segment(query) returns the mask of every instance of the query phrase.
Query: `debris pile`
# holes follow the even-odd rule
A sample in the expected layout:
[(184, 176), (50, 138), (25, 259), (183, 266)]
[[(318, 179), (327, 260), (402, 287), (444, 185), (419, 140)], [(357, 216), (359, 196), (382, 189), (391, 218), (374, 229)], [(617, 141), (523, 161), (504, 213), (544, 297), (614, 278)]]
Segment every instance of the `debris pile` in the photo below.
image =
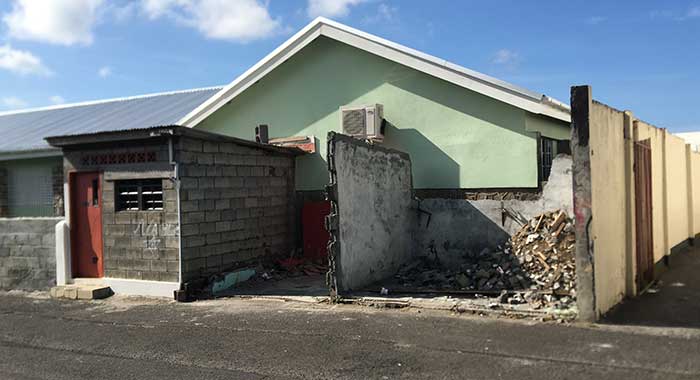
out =
[(525, 299), (535, 308), (545, 307), (566, 308), (570, 306), (575, 302), (576, 290), (575, 254), (574, 250), (575, 242), (573, 223), (568, 217), (565, 211), (560, 210), (546, 213), (532, 219), (521, 228), (508, 242), (509, 247), (518, 259), (520, 265), (531, 281), (530, 289), (536, 291), (526, 294)]
[(558, 210), (540, 215), (525, 223), (521, 230), (502, 246), (494, 250), (486, 249), (479, 252), (464, 252), (460, 265), (442, 264), (434, 248), (430, 254), (402, 267), (395, 276), (397, 286), (387, 291), (399, 293), (413, 289), (452, 293), (477, 294), (481, 293), (498, 295), (499, 302), (514, 304), (528, 303), (534, 309), (547, 308), (566, 309), (575, 303), (575, 274), (574, 247), (575, 241), (573, 224), (564, 211)]

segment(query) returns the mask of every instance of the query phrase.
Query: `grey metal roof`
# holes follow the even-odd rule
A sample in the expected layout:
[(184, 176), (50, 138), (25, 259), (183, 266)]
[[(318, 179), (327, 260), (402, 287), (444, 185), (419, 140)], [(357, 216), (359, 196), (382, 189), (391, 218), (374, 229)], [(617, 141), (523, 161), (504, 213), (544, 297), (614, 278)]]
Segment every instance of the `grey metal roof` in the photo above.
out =
[(82, 134), (131, 129), (174, 124), (188, 113), (219, 91), (221, 87), (206, 88), (114, 99), (0, 113), (0, 154), (13, 152), (42, 151), (51, 148), (43, 138), (50, 136)]

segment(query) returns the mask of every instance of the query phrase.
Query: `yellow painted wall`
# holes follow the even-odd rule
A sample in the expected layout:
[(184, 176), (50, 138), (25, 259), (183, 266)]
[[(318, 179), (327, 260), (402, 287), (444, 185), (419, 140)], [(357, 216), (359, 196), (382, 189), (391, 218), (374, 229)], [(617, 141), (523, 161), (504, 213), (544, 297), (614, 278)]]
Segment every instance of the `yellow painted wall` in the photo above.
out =
[(595, 247), (594, 270), (596, 302), (596, 309), (602, 314), (623, 299), (626, 291), (626, 225), (626, 204), (624, 132), (624, 113), (594, 102), (590, 114), (590, 134), (591, 198), (593, 247)]
[(685, 146), (684, 140), (674, 135), (666, 133), (666, 154), (668, 223), (669, 249), (681, 243), (689, 238), (688, 225), (688, 194)]
[(691, 155), (691, 163), (693, 204), (694, 228), (694, 234), (700, 234), (700, 153), (692, 152)]

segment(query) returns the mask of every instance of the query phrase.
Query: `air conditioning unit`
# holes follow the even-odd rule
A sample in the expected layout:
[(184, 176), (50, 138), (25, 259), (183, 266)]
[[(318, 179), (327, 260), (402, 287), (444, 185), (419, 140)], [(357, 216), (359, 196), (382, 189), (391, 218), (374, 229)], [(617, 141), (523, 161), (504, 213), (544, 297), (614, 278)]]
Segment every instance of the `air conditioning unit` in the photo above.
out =
[(380, 103), (368, 106), (346, 106), (340, 107), (342, 133), (354, 137), (382, 141), (384, 136), (382, 128), (383, 120), (383, 107)]

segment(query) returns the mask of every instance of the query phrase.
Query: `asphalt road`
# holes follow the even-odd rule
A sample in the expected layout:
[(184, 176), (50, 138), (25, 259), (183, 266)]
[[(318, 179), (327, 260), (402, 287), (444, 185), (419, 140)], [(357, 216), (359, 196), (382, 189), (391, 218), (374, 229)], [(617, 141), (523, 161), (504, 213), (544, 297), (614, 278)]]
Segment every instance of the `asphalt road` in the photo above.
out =
[(220, 300), (182, 304), (165, 301), (114, 297), (108, 300), (91, 302), (52, 300), (36, 295), (0, 294), (0, 379), (422, 379), (700, 379), (700, 329), (623, 326), (588, 326), (518, 321), (417, 310), (385, 310), (354, 306), (315, 305), (267, 300)]

